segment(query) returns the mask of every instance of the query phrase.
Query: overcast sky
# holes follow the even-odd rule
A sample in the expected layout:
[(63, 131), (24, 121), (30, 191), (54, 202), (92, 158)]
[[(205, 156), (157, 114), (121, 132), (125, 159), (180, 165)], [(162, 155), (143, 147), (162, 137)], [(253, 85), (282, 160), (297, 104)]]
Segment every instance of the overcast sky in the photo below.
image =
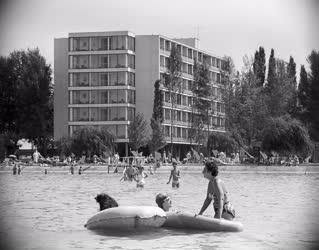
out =
[(312, 0), (176, 0), (48, 0), (13, 0), (9, 1), (0, 1), (0, 55), (7, 56), (11, 52), (15, 50), (39, 47), (41, 53), (53, 67), (54, 38), (67, 37), (69, 32), (74, 32), (128, 30), (138, 35), (145, 34), (160, 34), (170, 37), (200, 37), (200, 48), (220, 56), (227, 55), (232, 57), (238, 70), (242, 68), (242, 59), (244, 55), (252, 56), (259, 46), (264, 46), (266, 53), (267, 64), (271, 48), (275, 49), (275, 56), (288, 61), (291, 54), (294, 58), (299, 72), (300, 64), (307, 64), (306, 58), (313, 49), (319, 50), (319, 1)]

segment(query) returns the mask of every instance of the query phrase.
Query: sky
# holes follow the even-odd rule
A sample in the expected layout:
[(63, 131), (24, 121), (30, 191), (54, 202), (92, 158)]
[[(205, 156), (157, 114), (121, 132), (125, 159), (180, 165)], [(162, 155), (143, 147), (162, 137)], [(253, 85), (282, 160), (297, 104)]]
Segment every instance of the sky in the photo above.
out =
[(190, 37), (197, 37), (200, 41), (200, 49), (207, 51), (219, 56), (231, 56), (238, 71), (242, 69), (244, 56), (252, 57), (259, 46), (264, 46), (267, 64), (271, 48), (275, 50), (275, 57), (288, 61), (291, 55), (297, 64), (297, 72), (303, 63), (308, 69), (307, 57), (314, 49), (319, 51), (319, 0), (192, 0), (37, 0), (9, 0), (0, 2), (0, 56), (7, 56), (14, 50), (38, 48), (49, 64), (54, 68), (54, 38), (67, 37), (70, 32), (84, 32), (129, 30), (137, 35), (154, 34), (161, 34), (171, 38)]

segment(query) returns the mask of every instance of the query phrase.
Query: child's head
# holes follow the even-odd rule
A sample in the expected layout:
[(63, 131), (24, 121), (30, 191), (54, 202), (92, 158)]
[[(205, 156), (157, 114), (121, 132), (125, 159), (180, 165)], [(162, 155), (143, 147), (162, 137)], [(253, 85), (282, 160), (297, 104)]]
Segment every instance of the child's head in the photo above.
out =
[(159, 207), (163, 209), (165, 211), (169, 211), (169, 210), (171, 207), (172, 202), (169, 196), (167, 195), (165, 195), (160, 193), (158, 194), (157, 194), (156, 198), (156, 202), (158, 206)]
[(203, 173), (204, 177), (209, 179), (210, 176), (215, 177), (218, 175), (218, 167), (215, 162), (211, 161), (206, 161), (205, 164), (205, 168), (204, 166)]

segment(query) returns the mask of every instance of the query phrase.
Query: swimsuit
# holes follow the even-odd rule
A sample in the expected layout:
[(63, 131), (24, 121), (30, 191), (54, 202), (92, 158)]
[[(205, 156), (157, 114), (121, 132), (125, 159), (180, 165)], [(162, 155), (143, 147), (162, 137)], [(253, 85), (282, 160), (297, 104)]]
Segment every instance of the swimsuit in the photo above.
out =
[[(230, 214), (234, 219), (235, 216), (235, 211), (234, 207), (229, 201), (227, 196), (227, 192), (225, 192), (224, 195), (224, 200), (223, 209), (222, 213), (226, 213)], [(209, 193), (209, 197), (214, 199), (214, 209), (215, 213), (217, 213), (219, 208), (219, 201), (216, 195)]]

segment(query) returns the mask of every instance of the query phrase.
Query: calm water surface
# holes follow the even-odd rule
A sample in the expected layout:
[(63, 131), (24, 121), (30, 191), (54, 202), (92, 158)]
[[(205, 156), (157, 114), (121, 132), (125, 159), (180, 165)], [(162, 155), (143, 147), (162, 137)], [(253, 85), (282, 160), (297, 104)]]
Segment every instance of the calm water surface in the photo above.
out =
[[(198, 213), (206, 195), (207, 182), (198, 171), (182, 171), (181, 187), (175, 191), (170, 185), (166, 185), (169, 173), (157, 173), (146, 178), (146, 184), (144, 190), (137, 190), (134, 182), (120, 182), (120, 174), (110, 174), (98, 172), (86, 172), (82, 175), (71, 175), (64, 172), (55, 172), (50, 171), (48, 175), (38, 172), (25, 172), (19, 176), (14, 176), (10, 173), (0, 172), (0, 225), (1, 249), (66, 249), (208, 249), (318, 249), (319, 209), (319, 173), (304, 174), (298, 173), (253, 173), (221, 172), (220, 176), (224, 180), (229, 191), (231, 200), (236, 208), (237, 220), (242, 222), (244, 226), (244, 231), (239, 233), (216, 233), (177, 231), (160, 228), (146, 232), (139, 232), (115, 235), (97, 233), (88, 230), (82, 225), (99, 210), (94, 198), (97, 193), (106, 192), (115, 198), (120, 205), (155, 205), (155, 195), (159, 192), (168, 193), (173, 198), (173, 206), (179, 210)], [(206, 215), (213, 215), (213, 210), (211, 205), (206, 211)]]

